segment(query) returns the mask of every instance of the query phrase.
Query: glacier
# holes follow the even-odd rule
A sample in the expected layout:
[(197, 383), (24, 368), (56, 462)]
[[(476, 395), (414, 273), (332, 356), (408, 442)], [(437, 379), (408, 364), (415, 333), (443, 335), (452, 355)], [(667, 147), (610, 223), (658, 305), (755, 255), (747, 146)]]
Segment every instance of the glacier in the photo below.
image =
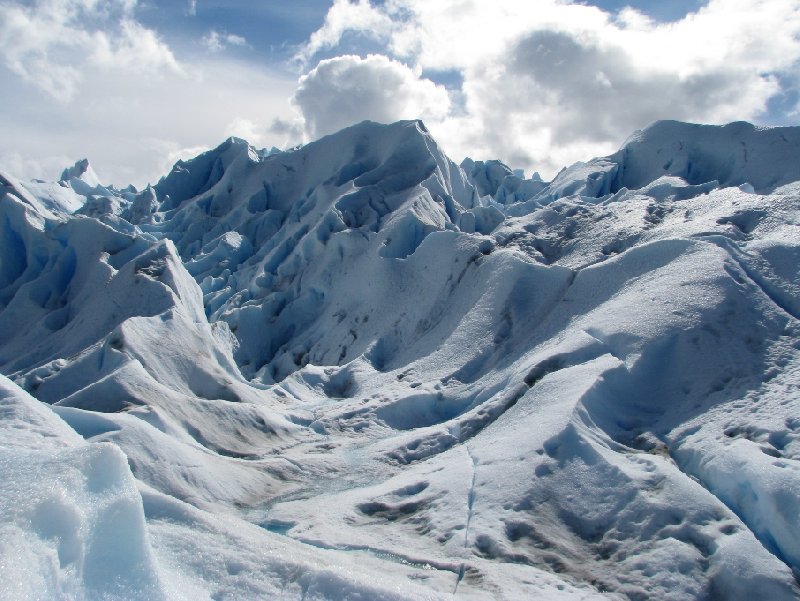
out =
[(616, 153), (566, 167), (550, 182), (512, 170), (500, 161), (465, 159), (459, 166), (446, 156), (420, 120), (383, 125), (366, 121), (290, 151), (258, 150), (237, 137), (175, 167), (157, 183), (142, 190), (104, 185), (85, 158), (64, 170), (58, 182), (26, 181), (0, 174), (0, 599), (672, 599), (797, 599), (800, 589), (800, 127), (761, 128), (742, 122), (716, 126), (661, 121), (633, 134)]

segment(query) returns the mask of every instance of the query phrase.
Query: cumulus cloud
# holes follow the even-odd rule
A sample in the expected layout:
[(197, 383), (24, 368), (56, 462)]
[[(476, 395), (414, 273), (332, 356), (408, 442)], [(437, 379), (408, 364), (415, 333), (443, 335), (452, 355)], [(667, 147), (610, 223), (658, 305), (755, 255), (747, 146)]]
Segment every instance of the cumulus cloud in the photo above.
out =
[[(595, 42), (579, 40), (565, 32), (539, 30), (521, 39), (509, 49), (503, 65), (484, 65), (473, 73), (465, 88), (471, 101), (470, 110), (481, 125), (480, 135), (491, 150), (502, 152), (516, 164), (531, 165), (550, 173), (562, 166), (565, 158), (574, 160), (612, 151), (621, 138), (659, 118), (707, 122), (725, 122), (755, 115), (765, 107), (766, 99), (777, 91), (775, 79), (745, 72), (735, 66), (692, 72), (683, 75), (639, 67), (628, 53), (616, 46), (604, 47)], [(480, 142), (473, 136), (460, 141), (462, 146), (473, 146)], [(590, 151), (591, 155), (569, 157), (568, 147), (580, 152)], [(545, 147), (542, 140), (550, 141)]]
[[(660, 23), (629, 7), (613, 14), (592, 6), (555, 0), (539, 0), (535, 3), (499, 0), (489, 3), (476, 0), (388, 0), (377, 2), (337, 0), (320, 30), (314, 33), (299, 54), (307, 60), (320, 51), (334, 49), (350, 30), (361, 31), (384, 44), (386, 56), (407, 64), (409, 73), (457, 72), (459, 84), (450, 96), (459, 99), (458, 109), (443, 116), (430, 115), (427, 125), (453, 156), (499, 157), (514, 165), (539, 170), (550, 176), (562, 165), (613, 151), (633, 130), (663, 118), (718, 123), (741, 119), (758, 121), (766, 112), (769, 100), (786, 91), (787, 83), (796, 82), (800, 57), (800, 5), (794, 0), (710, 0), (707, 5), (675, 22)], [(324, 96), (326, 83), (336, 88), (336, 81), (319, 79), (316, 94)], [(357, 114), (358, 95), (344, 111)], [(335, 106), (323, 116), (335, 120)]]
[(123, 69), (152, 76), (164, 73), (181, 73), (181, 68), (171, 51), (152, 30), (145, 28), (132, 18), (135, 0), (110, 0), (106, 2), (91, 0), (38, 0), (24, 3), (8, 0), (0, 3), (3, 18), (0, 22), (0, 56), (5, 67), (26, 81), (53, 97), (65, 101), (72, 99), (84, 78), (86, 68)]
[(320, 62), (314, 69), (301, 78), (293, 97), (293, 103), (303, 115), (306, 135), (312, 139), (338, 130), (347, 126), (367, 119), (382, 122), (390, 122), (402, 119), (419, 118), (437, 120), (443, 119), (449, 111), (450, 101), (446, 90), (427, 79), (420, 77), (403, 64), (379, 55), (370, 55), (365, 58), (350, 55), (346, 55)]
[(382, 10), (372, 6), (368, 0), (335, 0), (327, 13), (322, 27), (313, 33), (308, 41), (299, 51), (295, 58), (304, 64), (317, 53), (323, 50), (334, 47), (338, 44), (344, 34), (349, 31), (358, 31), (377, 40), (387, 36), (393, 27), (395, 14), (391, 11)]

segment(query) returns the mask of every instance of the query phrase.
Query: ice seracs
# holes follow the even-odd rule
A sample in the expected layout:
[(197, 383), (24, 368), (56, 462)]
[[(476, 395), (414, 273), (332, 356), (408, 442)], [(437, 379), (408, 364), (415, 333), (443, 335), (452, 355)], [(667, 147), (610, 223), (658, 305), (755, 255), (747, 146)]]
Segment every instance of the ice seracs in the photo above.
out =
[(85, 158), (78, 161), (72, 166), (64, 169), (59, 179), (60, 182), (69, 185), (74, 185), (79, 182), (91, 189), (101, 186), (100, 180), (89, 163), (88, 159)]
[[(796, 127), (761, 128), (745, 122), (737, 122), (722, 126), (692, 124), (674, 121), (658, 121), (629, 137), (620, 150), (608, 156), (577, 163), (561, 170), (553, 180), (545, 185), (537, 176), (517, 183), (508, 168), (496, 161), (476, 162), (469, 160), (462, 164), (477, 189), (503, 204), (509, 204), (509, 187), (515, 185), (522, 188), (511, 197), (514, 202), (533, 201), (541, 205), (566, 196), (577, 195), (592, 198), (606, 197), (623, 189), (634, 190), (649, 186), (661, 178), (677, 178), (689, 185), (711, 185), (715, 187), (743, 186), (745, 191), (769, 193), (784, 185), (800, 179), (800, 171), (796, 159), (800, 146), (800, 134)], [(530, 205), (511, 209), (512, 214), (522, 214), (531, 210)], [(501, 186), (504, 177), (508, 183)]]
[[(633, 135), (617, 153), (564, 168), (551, 183), (513, 171), (498, 161), (451, 162), (418, 120), (387, 125), (365, 122), (291, 151), (259, 151), (236, 137), (193, 159), (179, 162), (160, 182), (141, 191), (103, 187), (83, 160), (62, 175), (63, 185), (0, 178), (0, 372), (2, 491), (1, 586), (13, 598), (56, 596), (124, 598), (300, 598), (795, 599), (800, 565), (800, 346), (800, 236), (800, 129), (659, 122)], [(124, 522), (128, 547), (110, 531)]]

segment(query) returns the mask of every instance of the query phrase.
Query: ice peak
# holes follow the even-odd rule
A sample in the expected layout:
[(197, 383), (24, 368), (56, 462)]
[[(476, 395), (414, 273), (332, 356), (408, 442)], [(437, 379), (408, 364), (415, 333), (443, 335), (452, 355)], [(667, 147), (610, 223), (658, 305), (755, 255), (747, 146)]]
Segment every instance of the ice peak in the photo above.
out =
[(99, 179), (87, 158), (83, 158), (75, 162), (73, 166), (64, 169), (60, 177), (61, 182), (69, 183), (71, 180), (78, 179), (92, 188), (102, 185)]
[(183, 201), (207, 190), (220, 181), (228, 167), (243, 155), (252, 160), (258, 160), (255, 151), (251, 152), (251, 146), (242, 138), (230, 137), (215, 148), (207, 151), (191, 159), (177, 161), (170, 172), (153, 186), (160, 201), (170, 197), (170, 206), (176, 207)]

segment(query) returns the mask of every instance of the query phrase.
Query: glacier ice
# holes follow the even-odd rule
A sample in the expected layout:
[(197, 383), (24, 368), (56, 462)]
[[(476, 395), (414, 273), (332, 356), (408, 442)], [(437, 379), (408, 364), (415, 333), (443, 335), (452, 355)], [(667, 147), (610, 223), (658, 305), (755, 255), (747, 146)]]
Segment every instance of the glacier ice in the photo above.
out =
[(291, 151), (259, 151), (237, 137), (175, 167), (159, 182), (142, 190), (103, 186), (86, 159), (65, 170), (58, 183), (26, 182), (0, 173), (0, 595), (16, 599), (311, 599), (529, 598), (572, 599), (797, 599), (800, 568), (800, 129), (659, 122), (633, 135), (617, 153), (564, 168), (551, 183), (513, 171), (498, 160), (451, 162), (419, 120), (386, 125), (364, 122)]

